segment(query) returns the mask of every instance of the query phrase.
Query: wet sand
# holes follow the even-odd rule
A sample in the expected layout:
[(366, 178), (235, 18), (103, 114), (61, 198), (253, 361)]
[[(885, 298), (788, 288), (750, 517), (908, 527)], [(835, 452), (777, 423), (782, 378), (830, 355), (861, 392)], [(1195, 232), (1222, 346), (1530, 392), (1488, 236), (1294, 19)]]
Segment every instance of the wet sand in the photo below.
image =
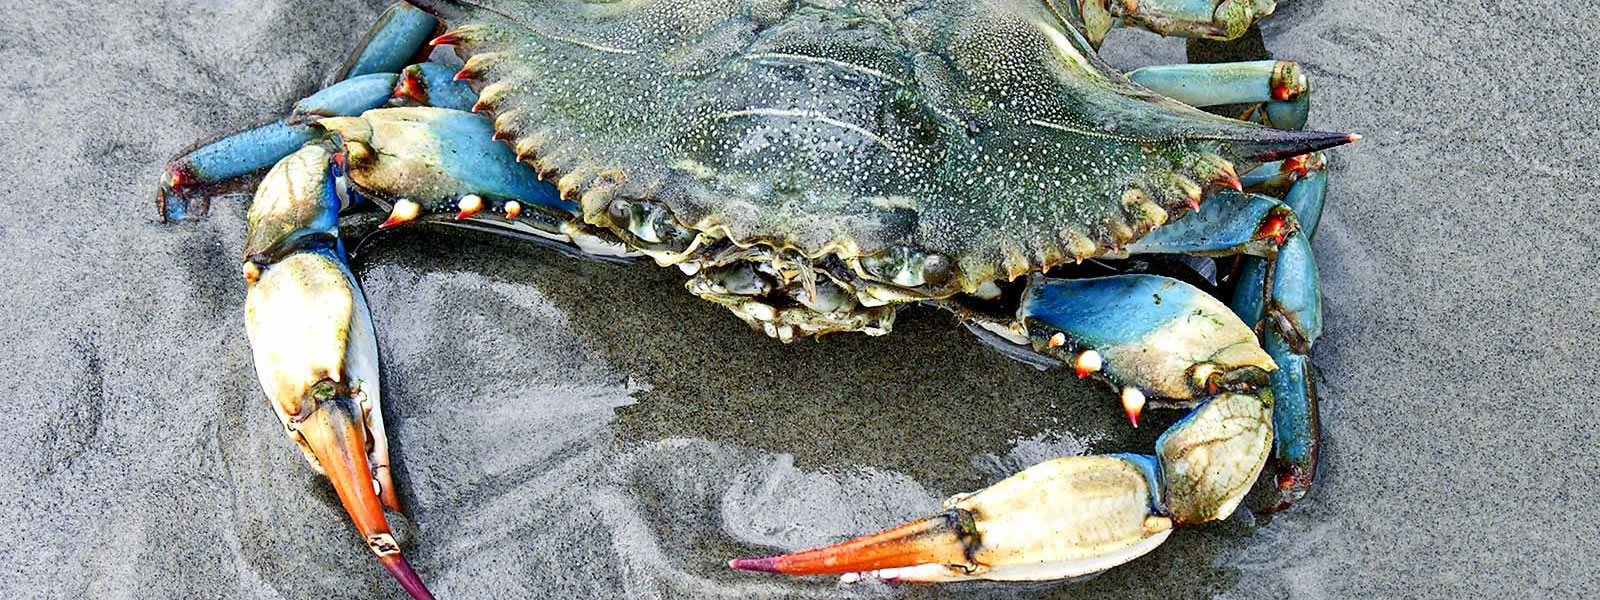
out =
[[(383, 351), (387, 418), (408, 516), (398, 525), (410, 559), (440, 597), (1009, 598), (1425, 598), (1582, 597), (1595, 582), (1596, 399), (1585, 390), (1595, 371), (1600, 253), (1590, 220), (1600, 209), (1588, 162), (1599, 153), (1593, 83), (1598, 9), (1531, 0), (1505, 7), (1290, 0), (1262, 29), (1267, 50), (1306, 63), (1316, 89), (1314, 127), (1364, 133), (1364, 142), (1336, 152), (1330, 201), (1316, 241), (1328, 330), (1318, 350), (1326, 441), (1320, 490), (1291, 513), (1180, 531), (1154, 553), (1091, 580), (1064, 585), (910, 588), (780, 579), (727, 570), (726, 558), (824, 544), (931, 512), (942, 499), (1054, 455), (1146, 449), (1173, 414), (1131, 432), (1105, 391), (1002, 359), (935, 310), (909, 309), (890, 337), (841, 336), (786, 346), (764, 339), (718, 308), (685, 294), (676, 271), (583, 263), (519, 244), (427, 228), (390, 235), (369, 247), (356, 266), (372, 304)], [(9, 65), (0, 113), (0, 395), (10, 402), (0, 429), (0, 516), (12, 541), (0, 547), (0, 596), (22, 598), (396, 598), (400, 591), (365, 552), (330, 490), (285, 439), (257, 389), (241, 321), (243, 290), (237, 275), (249, 186), (216, 197), (208, 221), (159, 225), (150, 198), (163, 161), (193, 141), (274, 115), (322, 85), (384, 2), (61, 2), (7, 6), (0, 31), (0, 64)], [(1115, 36), (1107, 55), (1125, 67), (1184, 59), (1184, 43), (1136, 34)]]

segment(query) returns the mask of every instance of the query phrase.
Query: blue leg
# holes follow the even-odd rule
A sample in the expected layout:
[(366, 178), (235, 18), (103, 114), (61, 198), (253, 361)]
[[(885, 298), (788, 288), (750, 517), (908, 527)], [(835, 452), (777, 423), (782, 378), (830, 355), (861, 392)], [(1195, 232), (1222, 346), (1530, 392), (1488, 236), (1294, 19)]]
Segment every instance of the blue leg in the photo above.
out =
[[(430, 15), (402, 4), (391, 8), (374, 28), (352, 58), (341, 81), (297, 103), (288, 117), (267, 124), (236, 132), (195, 146), (170, 162), (158, 192), (157, 203), (162, 219), (169, 222), (183, 220), (192, 214), (204, 215), (207, 198), (189, 198), (189, 193), (201, 187), (257, 171), (273, 164), (316, 137), (311, 121), (321, 117), (354, 115), (383, 105), (395, 91), (401, 78), (398, 72), (424, 46), (436, 23)], [(437, 95), (449, 98), (458, 90)], [(190, 200), (198, 200), (199, 207), (190, 207)]]
[(1297, 227), (1294, 212), (1284, 203), (1264, 195), (1243, 193), (1225, 190), (1206, 200), (1198, 212), (1157, 229), (1124, 249), (1127, 254), (1183, 254), (1207, 256), (1228, 256), (1243, 254), (1266, 257), (1274, 255), (1288, 233)]
[[(1315, 475), (1319, 432), (1316, 395), (1308, 356), (1323, 330), (1317, 268), (1309, 243), (1320, 220), (1328, 182), (1325, 166), (1318, 159), (1311, 171), (1299, 176), (1299, 165), (1271, 165), (1265, 168), (1287, 189), (1282, 202), (1263, 195), (1225, 191), (1214, 196), (1196, 213), (1162, 228), (1126, 248), (1129, 254), (1173, 253), (1209, 256), (1247, 255), (1238, 274), (1231, 307), (1250, 328), (1258, 332), (1278, 369), (1270, 375), (1277, 408), (1274, 412), (1276, 495), (1268, 510), (1284, 509), (1309, 491)], [(1262, 187), (1269, 187), (1252, 173), (1240, 180)]]
[(373, 73), (396, 73), (416, 59), (421, 59), (418, 54), (432, 36), (439, 24), (436, 18), (404, 2), (397, 2), (383, 13), (341, 71), (340, 79), (347, 79)]
[(1247, 104), (1255, 106), (1245, 115), (1248, 119), (1282, 129), (1303, 129), (1309, 114), (1311, 90), (1302, 68), (1293, 61), (1266, 60), (1234, 63), (1165, 65), (1142, 68), (1128, 74), (1130, 79), (1155, 91), (1193, 106), (1201, 107), (1236, 104)]
[(1248, 323), (1263, 335), (1264, 345), (1280, 368), (1271, 377), (1277, 404), (1274, 414), (1275, 439), (1274, 466), (1276, 473), (1275, 496), (1265, 509), (1269, 512), (1287, 508), (1310, 491), (1316, 474), (1320, 433), (1317, 394), (1309, 355), (1323, 330), (1318, 276), (1310, 242), (1319, 222), (1327, 186), (1326, 171), (1318, 169), (1295, 183), (1285, 197), (1285, 205), (1297, 211), (1299, 228), (1289, 234), (1274, 260), (1250, 257), (1242, 265), (1231, 306)]

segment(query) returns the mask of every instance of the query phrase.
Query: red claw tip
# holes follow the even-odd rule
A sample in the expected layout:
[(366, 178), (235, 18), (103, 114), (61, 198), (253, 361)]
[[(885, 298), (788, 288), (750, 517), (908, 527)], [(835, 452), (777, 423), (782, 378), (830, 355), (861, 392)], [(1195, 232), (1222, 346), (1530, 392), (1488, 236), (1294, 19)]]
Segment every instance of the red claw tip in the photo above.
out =
[(1286, 242), (1287, 236), (1290, 232), (1290, 228), (1286, 219), (1278, 215), (1274, 215), (1266, 220), (1257, 231), (1257, 239), (1272, 239), (1276, 244), (1280, 246)]
[(1299, 155), (1285, 160), (1281, 170), (1284, 172), (1293, 172), (1300, 176), (1304, 176), (1308, 174), (1310, 169), (1310, 155)]
[(777, 566), (777, 562), (778, 556), (768, 556), (770, 557), (752, 558), (745, 558), (733, 559), (728, 563), (731, 568), (748, 571), (768, 573), (779, 573)]
[(422, 84), (421, 80), (411, 71), (406, 71), (401, 77), (396, 86), (393, 92), (393, 96), (400, 98), (405, 98), (424, 105), (428, 104), (428, 98)]
[(380, 558), (380, 563), (400, 584), (414, 600), (434, 600), (434, 597), (406, 560), (399, 553), (386, 557)]
[(432, 39), (429, 43), (430, 46), (449, 45), (455, 45), (460, 41), (460, 37), (457, 32), (451, 31), (443, 34)]

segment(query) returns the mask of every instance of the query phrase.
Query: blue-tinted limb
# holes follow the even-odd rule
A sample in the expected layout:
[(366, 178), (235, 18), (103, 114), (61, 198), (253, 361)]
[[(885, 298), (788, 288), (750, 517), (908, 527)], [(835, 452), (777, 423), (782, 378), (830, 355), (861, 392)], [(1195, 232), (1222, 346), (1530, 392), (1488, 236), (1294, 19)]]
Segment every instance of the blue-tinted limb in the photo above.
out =
[(1309, 355), (1323, 331), (1322, 314), (1317, 269), (1309, 242), (1319, 218), (1326, 185), (1325, 171), (1298, 181), (1290, 194), (1296, 205), (1306, 209), (1307, 219), (1302, 221), (1299, 229), (1289, 234), (1274, 260), (1247, 256), (1240, 270), (1231, 306), (1237, 314), (1259, 332), (1264, 345), (1279, 368), (1270, 377), (1276, 401), (1273, 419), (1276, 433), (1274, 467), (1276, 473), (1274, 495), (1264, 510), (1273, 511), (1287, 508), (1311, 490), (1316, 472), (1320, 434), (1318, 402)]
[(165, 222), (181, 221), (189, 215), (190, 207), (184, 194), (198, 188), (248, 174), (270, 166), (319, 136), (311, 122), (320, 117), (352, 115), (382, 106), (388, 99), (399, 76), (392, 74), (371, 74), (338, 83), (298, 102), (289, 116), (267, 124), (229, 134), (202, 144), (170, 161), (158, 193), (158, 207)]
[(1239, 104), (1257, 105), (1242, 117), (1281, 129), (1303, 129), (1309, 114), (1311, 92), (1309, 83), (1301, 67), (1293, 61), (1266, 60), (1260, 61), (1206, 64), (1183, 64), (1146, 67), (1127, 74), (1131, 80), (1184, 103), (1199, 107)]
[[(353, 55), (342, 80), (297, 103), (287, 118), (229, 134), (193, 147), (169, 163), (157, 199), (158, 208), (164, 221), (184, 220), (192, 211), (186, 193), (198, 188), (254, 172), (274, 164), (317, 136), (309, 122), (321, 117), (354, 115), (383, 105), (395, 91), (401, 79), (399, 72), (426, 44), (437, 22), (427, 14), (403, 4), (397, 4), (386, 12)], [(206, 198), (200, 198), (199, 213), (204, 215)]]
[(397, 2), (389, 7), (380, 17), (341, 70), (340, 80), (373, 73), (396, 73), (414, 61), (425, 57), (418, 56), (439, 25), (437, 19), (421, 10), (403, 2)]
[(1229, 256), (1241, 254), (1269, 257), (1275, 254), (1289, 232), (1298, 227), (1293, 212), (1282, 202), (1266, 196), (1225, 190), (1206, 200), (1198, 212), (1159, 228), (1124, 249), (1129, 254), (1182, 254), (1206, 256)]
[(1309, 357), (1292, 350), (1275, 331), (1269, 330), (1264, 335), (1264, 346), (1279, 368), (1271, 376), (1272, 389), (1276, 400), (1273, 413), (1274, 443), (1275, 498), (1264, 508), (1264, 512), (1274, 512), (1287, 508), (1305, 496), (1314, 484), (1320, 445), (1320, 426), (1318, 401), (1314, 379), (1315, 373)]

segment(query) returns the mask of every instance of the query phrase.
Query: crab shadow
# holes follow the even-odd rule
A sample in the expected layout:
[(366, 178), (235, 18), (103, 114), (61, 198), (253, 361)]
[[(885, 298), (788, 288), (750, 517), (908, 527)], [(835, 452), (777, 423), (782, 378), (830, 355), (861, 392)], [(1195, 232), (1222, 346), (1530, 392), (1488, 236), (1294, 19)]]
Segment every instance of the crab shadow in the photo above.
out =
[[(987, 348), (943, 311), (915, 306), (900, 312), (893, 334), (877, 338), (849, 334), (783, 344), (757, 333), (727, 312), (686, 292), (680, 272), (647, 264), (617, 265), (581, 261), (512, 240), (436, 227), (416, 227), (385, 235), (363, 247), (357, 273), (374, 264), (403, 265), (408, 271), (469, 273), (552, 304), (582, 344), (601, 356), (605, 369), (627, 382), (632, 401), (614, 407), (609, 431), (624, 447), (645, 448), (687, 440), (724, 444), (753, 459), (790, 461), (797, 473), (858, 474), (865, 470), (910, 478), (937, 497), (980, 488), (1035, 462), (1065, 453), (1149, 452), (1158, 434), (1182, 415), (1171, 411), (1155, 412), (1139, 430), (1129, 428), (1110, 389), (1092, 381), (1080, 381), (1067, 370), (1039, 371)], [(1238, 575), (1230, 568), (1198, 566), (1217, 563), (1215, 546), (1238, 546), (1241, 525), (1229, 522), (1180, 535), (1135, 565), (1068, 585), (967, 584), (937, 588), (879, 589), (866, 595), (1070, 597), (1146, 589), (1171, 599), (1173, 590), (1227, 590)], [(715, 496), (674, 488), (690, 498), (663, 497), (659, 490), (676, 484), (654, 479), (716, 479), (718, 456), (697, 464), (652, 465), (634, 489), (650, 501), (641, 503), (652, 536), (670, 551), (704, 557), (683, 560), (694, 575), (732, 583), (743, 581), (720, 565), (727, 557), (772, 550), (714, 533), (722, 519)], [(644, 458), (642, 462), (694, 462), (677, 455)], [(392, 393), (403, 393), (405, 384), (386, 372)], [(816, 583), (794, 580), (797, 595)], [(485, 315), (505, 311), (506, 307), (480, 306)], [(407, 450), (397, 446), (402, 464)]]

